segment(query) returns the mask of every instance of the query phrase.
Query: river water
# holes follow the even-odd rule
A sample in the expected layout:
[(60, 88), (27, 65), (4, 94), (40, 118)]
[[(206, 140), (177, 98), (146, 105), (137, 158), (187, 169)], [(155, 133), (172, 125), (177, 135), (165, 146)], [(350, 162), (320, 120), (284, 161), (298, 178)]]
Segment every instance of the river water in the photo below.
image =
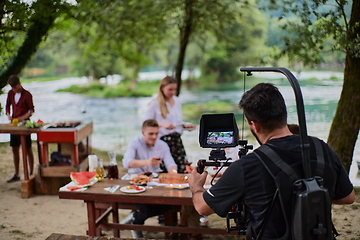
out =
[[(40, 119), (46, 122), (53, 123), (63, 121), (72, 121), (93, 120), (94, 131), (91, 138), (92, 146), (99, 149), (124, 153), (127, 144), (131, 139), (141, 135), (141, 125), (146, 107), (151, 98), (147, 97), (139, 98), (119, 98), (105, 99), (60, 92), (54, 92), (58, 89), (87, 82), (87, 78), (68, 78), (49, 82), (36, 82), (23, 84), (24, 88), (30, 91), (33, 95), (35, 110), (32, 120)], [(296, 76), (301, 86), (305, 107), (308, 135), (316, 136), (326, 141), (331, 123), (342, 88), (342, 81), (327, 80), (333, 75), (342, 80), (342, 73), (330, 72), (306, 72)], [(216, 100), (225, 100), (236, 105), (244, 92), (242, 87), (234, 87), (230, 90), (214, 89), (205, 91), (182, 89), (180, 96), (183, 103), (189, 103), (206, 102)], [(285, 98), (288, 109), (288, 123), (298, 123), (294, 94), (289, 82), (281, 75), (277, 73), (254, 73), (254, 76), (266, 77), (279, 88)], [(184, 132), (183, 137), (184, 144), (190, 161), (195, 162), (200, 158), (207, 158), (210, 150), (200, 148), (198, 142), (198, 127), (196, 131)], [(360, 177), (358, 173), (356, 161), (360, 161), (360, 144), (358, 141), (354, 153), (354, 160), (349, 173), (354, 185), (360, 186)], [(0, 134), (0, 142), (9, 142), (9, 134)], [(157, 74), (152, 73), (151, 77), (159, 79), (166, 74), (161, 72)], [(1, 103), (5, 106), (6, 94), (2, 94), (0, 98)], [(8, 123), (7, 117), (3, 115), (0, 118), (0, 123)], [(303, 81), (312, 77), (325, 80), (319, 81)], [(199, 119), (191, 119), (192, 123), (199, 126)], [(251, 77), (247, 77), (247, 86), (251, 87)], [(8, 85), (3, 89), (6, 93), (10, 89)], [(240, 114), (241, 110), (237, 110), (234, 114)], [(250, 143), (256, 147), (255, 141)], [(33, 139), (36, 139), (36, 135), (32, 135)], [(147, 74), (142, 74), (145, 79)]]

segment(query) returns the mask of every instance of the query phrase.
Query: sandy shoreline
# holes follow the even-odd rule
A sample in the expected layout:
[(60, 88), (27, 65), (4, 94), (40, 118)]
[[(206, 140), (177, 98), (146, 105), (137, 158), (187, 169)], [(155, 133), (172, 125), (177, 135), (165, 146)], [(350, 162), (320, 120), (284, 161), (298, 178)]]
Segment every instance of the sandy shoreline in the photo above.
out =
[[(34, 195), (28, 199), (21, 198), (21, 182), (7, 183), (6, 181), (13, 173), (13, 164), (11, 150), (7, 142), (0, 144), (0, 190), (1, 194), (0, 201), (0, 240), (20, 240), (24, 239), (35, 240), (43, 240), (54, 232), (58, 233), (78, 235), (85, 235), (87, 228), (86, 206), (84, 202), (77, 200), (67, 200), (59, 199), (57, 195)], [(334, 224), (341, 235), (337, 240), (356, 240), (360, 239), (360, 201), (358, 198), (356, 204), (345, 206), (335, 206), (333, 213)], [(217, 226), (225, 224), (225, 219), (220, 219), (214, 215), (210, 217), (210, 226)], [(206, 239), (230, 239), (225, 236), (206, 236)], [(121, 237), (127, 237), (131, 236), (129, 231), (121, 231)], [(129, 212), (121, 209), (119, 217), (125, 217)], [(155, 239), (163, 234), (150, 234), (148, 236)], [(149, 219), (149, 221), (156, 221), (156, 219)], [(104, 232), (108, 235), (112, 232)], [(242, 239), (242, 237), (236, 237), (236, 239)]]

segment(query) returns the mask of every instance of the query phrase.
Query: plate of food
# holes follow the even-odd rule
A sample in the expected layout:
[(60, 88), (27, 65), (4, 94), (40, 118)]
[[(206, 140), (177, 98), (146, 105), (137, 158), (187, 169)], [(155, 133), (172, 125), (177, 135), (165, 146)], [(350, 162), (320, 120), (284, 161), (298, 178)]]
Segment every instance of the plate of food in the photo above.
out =
[(125, 193), (140, 193), (145, 191), (146, 189), (146, 188), (142, 186), (132, 185), (128, 185), (130, 186), (125, 186), (120, 188), (120, 192), (121, 191)]
[(146, 186), (146, 185), (150, 180), (149, 176), (148, 176), (144, 174), (138, 174), (138, 175), (131, 178), (129, 182), (132, 185), (136, 185), (140, 186), (141, 185)]

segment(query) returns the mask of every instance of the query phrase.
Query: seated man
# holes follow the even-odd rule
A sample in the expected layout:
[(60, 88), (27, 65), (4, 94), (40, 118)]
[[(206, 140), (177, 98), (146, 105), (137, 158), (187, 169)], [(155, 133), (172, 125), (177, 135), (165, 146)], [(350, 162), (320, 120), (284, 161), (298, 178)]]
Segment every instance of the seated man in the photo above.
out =
[[(176, 174), (177, 172), (177, 166), (172, 157), (168, 145), (158, 138), (159, 126), (155, 120), (149, 119), (144, 122), (142, 128), (142, 136), (132, 140), (129, 144), (123, 159), (123, 166), (127, 169), (129, 173), (143, 173), (147, 171), (154, 172), (161, 172), (160, 164), (163, 162), (168, 172)], [(125, 219), (120, 223), (124, 224), (132, 222), (134, 224), (143, 224), (147, 218), (163, 214), (169, 209), (170, 205), (168, 205), (137, 204), (138, 211), (133, 212)], [(131, 231), (134, 238), (143, 238), (142, 231)]]

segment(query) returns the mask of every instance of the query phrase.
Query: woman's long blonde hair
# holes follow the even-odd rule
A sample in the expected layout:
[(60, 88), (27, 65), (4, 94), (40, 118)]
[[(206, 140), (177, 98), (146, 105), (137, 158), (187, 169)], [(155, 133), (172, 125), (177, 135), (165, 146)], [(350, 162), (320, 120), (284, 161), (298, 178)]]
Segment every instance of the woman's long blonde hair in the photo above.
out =
[(162, 88), (168, 85), (168, 84), (177, 83), (176, 79), (170, 76), (165, 76), (160, 82), (157, 99), (159, 103), (160, 107), (160, 111), (163, 118), (165, 119), (169, 111), (166, 105), (166, 100), (162, 90)]

